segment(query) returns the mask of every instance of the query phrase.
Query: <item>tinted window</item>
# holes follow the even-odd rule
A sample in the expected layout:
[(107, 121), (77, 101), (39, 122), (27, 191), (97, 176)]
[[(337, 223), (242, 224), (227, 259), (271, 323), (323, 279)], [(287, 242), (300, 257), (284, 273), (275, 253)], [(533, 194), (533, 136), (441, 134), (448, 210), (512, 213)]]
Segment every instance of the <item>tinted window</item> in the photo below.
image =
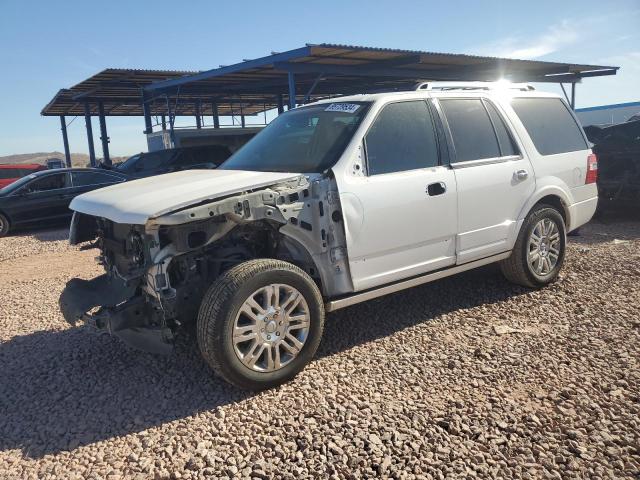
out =
[(105, 184), (117, 182), (119, 179), (113, 176), (106, 173), (100, 172), (71, 172), (74, 187)]
[(503, 156), (507, 156), (518, 155), (519, 153), (502, 117), (498, 112), (492, 102), (488, 101), (484, 101), (486, 107), (495, 129), (496, 134), (498, 138), (501, 154)]
[(209, 146), (198, 149), (195, 153), (195, 155), (199, 161), (199, 163), (213, 163), (217, 165), (221, 163), (231, 156), (231, 152), (229, 147), (221, 145), (217, 145), (213, 146)]
[(539, 153), (543, 155), (548, 155), (583, 150), (588, 148), (579, 126), (574, 119), (565, 103), (556, 98), (514, 98), (512, 102), (512, 106), (522, 122)]
[(370, 175), (381, 174), (430, 167), (438, 164), (438, 151), (434, 127), (427, 105), (424, 101), (412, 101), (389, 104), (380, 112), (366, 136), (366, 147), (368, 171)]
[(495, 132), (488, 115), (480, 99), (447, 99), (440, 101), (452, 134), (456, 155), (456, 162), (498, 157), (501, 155)]
[(60, 189), (71, 186), (69, 184), (68, 176), (65, 172), (59, 174), (53, 174), (39, 177), (25, 186), (25, 190), (28, 192), (39, 192)]
[(117, 167), (120, 170), (131, 172), (154, 170), (168, 165), (173, 156), (176, 154), (176, 150), (164, 150), (155, 152), (138, 154), (128, 159)]
[(333, 166), (344, 150), (367, 111), (369, 104), (362, 102), (339, 103), (325, 103), (293, 109), (277, 117), (224, 163), (221, 168), (226, 169), (304, 173), (321, 172)]
[(201, 147), (189, 148), (182, 150), (174, 161), (175, 166), (186, 168), (194, 166), (199, 166), (204, 168), (205, 164), (211, 164), (215, 166), (219, 165), (232, 155), (228, 147), (224, 146), (208, 146), (206, 147)]

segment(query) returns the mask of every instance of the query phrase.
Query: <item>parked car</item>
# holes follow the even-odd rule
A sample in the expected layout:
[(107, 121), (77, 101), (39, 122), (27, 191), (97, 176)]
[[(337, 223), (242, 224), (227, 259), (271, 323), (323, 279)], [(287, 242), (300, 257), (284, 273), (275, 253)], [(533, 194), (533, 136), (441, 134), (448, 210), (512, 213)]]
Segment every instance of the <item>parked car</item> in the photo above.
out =
[(45, 166), (38, 164), (0, 164), (0, 189), (10, 184), (27, 175), (46, 169)]
[(526, 90), (453, 88), (442, 90), (383, 93), (330, 99), (297, 108), (281, 115), (216, 170), (201, 172), (186, 171), (114, 186), (77, 197), (70, 207), (75, 211), (69, 238), (72, 244), (98, 239), (106, 273), (92, 280), (72, 279), (60, 298), (61, 309), (70, 324), (80, 319), (139, 348), (157, 352), (167, 352), (180, 325), (195, 320), (199, 347), (207, 363), (224, 379), (244, 389), (263, 389), (292, 379), (314, 355), (322, 335), (325, 313), (497, 261), (509, 281), (535, 289), (555, 281), (565, 259), (566, 234), (590, 220), (597, 205), (597, 162), (570, 107), (556, 95)]
[(65, 165), (64, 161), (58, 158), (50, 158), (46, 160), (46, 165), (48, 169), (54, 169), (63, 168), (66, 166)]
[(210, 169), (215, 168), (232, 155), (229, 147), (217, 145), (202, 146), (169, 149), (137, 154), (116, 165), (113, 169), (130, 177), (139, 178), (190, 169)]
[(0, 237), (5, 236), (11, 230), (18, 227), (60, 223), (71, 220), (72, 212), (69, 208), (69, 204), (75, 196), (93, 190), (124, 181), (127, 177), (117, 172), (108, 172), (98, 169), (75, 168), (68, 169), (42, 170), (24, 177), (0, 190)]
[(597, 154), (599, 166), (598, 188), (601, 208), (627, 208), (637, 211), (640, 203), (640, 118), (636, 119), (632, 118), (625, 122), (605, 127), (591, 126), (585, 127), (585, 131), (590, 141), (594, 144), (593, 151)]

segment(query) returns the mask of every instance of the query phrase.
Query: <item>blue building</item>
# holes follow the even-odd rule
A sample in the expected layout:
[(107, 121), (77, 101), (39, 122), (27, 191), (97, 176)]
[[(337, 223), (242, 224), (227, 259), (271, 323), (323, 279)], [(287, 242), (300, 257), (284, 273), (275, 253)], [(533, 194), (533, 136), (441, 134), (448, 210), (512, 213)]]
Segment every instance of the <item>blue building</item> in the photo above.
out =
[(598, 106), (576, 109), (576, 114), (583, 126), (594, 125), (608, 125), (621, 123), (627, 121), (632, 115), (640, 114), (640, 102), (630, 102), (624, 103)]

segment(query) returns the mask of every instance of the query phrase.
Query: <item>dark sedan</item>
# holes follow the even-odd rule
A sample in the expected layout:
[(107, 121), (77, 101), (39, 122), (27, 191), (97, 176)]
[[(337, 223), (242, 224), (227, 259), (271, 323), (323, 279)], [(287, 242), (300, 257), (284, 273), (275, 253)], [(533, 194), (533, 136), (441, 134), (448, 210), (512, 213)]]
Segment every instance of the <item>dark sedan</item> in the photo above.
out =
[(0, 237), (5, 236), (10, 230), (18, 227), (61, 223), (69, 220), (72, 214), (68, 207), (72, 199), (76, 196), (86, 192), (124, 181), (128, 177), (116, 171), (106, 171), (101, 169), (71, 168), (40, 171), (22, 178), (0, 190)]
[(161, 150), (137, 154), (110, 168), (111, 170), (125, 174), (131, 178), (139, 178), (190, 169), (214, 169), (232, 155), (229, 147), (222, 145), (204, 145), (206, 146), (185, 147)]

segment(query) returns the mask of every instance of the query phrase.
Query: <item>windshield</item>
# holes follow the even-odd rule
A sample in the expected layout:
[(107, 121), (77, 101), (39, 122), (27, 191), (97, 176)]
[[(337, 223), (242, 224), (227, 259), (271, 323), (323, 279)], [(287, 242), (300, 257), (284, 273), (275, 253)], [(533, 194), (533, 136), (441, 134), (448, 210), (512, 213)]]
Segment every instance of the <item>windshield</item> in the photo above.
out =
[(178, 151), (174, 149), (167, 149), (134, 155), (117, 166), (117, 170), (132, 173), (130, 172), (147, 171), (164, 167), (169, 163)]
[(39, 175), (31, 174), (26, 176), (22, 177), (14, 182), (1, 189), (0, 190), (0, 194), (8, 194), (17, 190), (21, 188), (21, 187), (35, 178)]
[(324, 103), (292, 110), (277, 117), (270, 124), (219, 167), (230, 170), (242, 170), (307, 173), (320, 172), (332, 167), (343, 152), (366, 113), (370, 104), (366, 102), (351, 102), (347, 103)]

